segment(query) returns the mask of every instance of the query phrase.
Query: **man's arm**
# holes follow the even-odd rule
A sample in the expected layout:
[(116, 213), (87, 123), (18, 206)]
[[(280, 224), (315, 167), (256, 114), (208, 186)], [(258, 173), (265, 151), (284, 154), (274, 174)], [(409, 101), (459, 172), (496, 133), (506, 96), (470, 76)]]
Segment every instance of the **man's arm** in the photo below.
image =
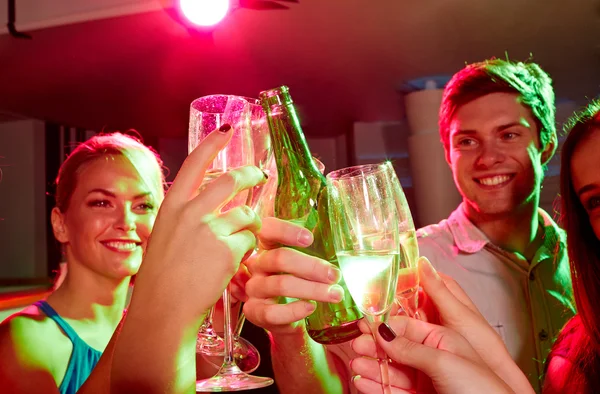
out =
[(323, 393), (349, 393), (349, 373), (337, 356), (328, 351), (326, 347), (313, 341), (305, 330), (300, 330), (296, 333), (284, 335), (271, 335), (272, 342), (271, 355), (277, 385), (282, 394)]
[[(336, 284), (341, 277), (339, 270), (324, 260), (282, 246), (306, 247), (312, 243), (312, 234), (302, 227), (274, 218), (265, 218), (259, 236), (262, 251), (246, 263), (252, 275), (246, 286), (246, 292), (249, 297), (244, 306), (246, 317), (254, 324), (267, 330), (271, 339), (271, 351), (276, 383), (283, 394), (305, 393), (309, 394), (328, 393), (346, 393), (349, 389), (349, 372), (340, 360), (323, 346), (310, 339), (305, 327), (304, 319), (314, 311), (315, 303), (309, 300), (324, 302), (339, 302), (343, 296), (343, 289)], [(277, 303), (281, 297), (293, 298), (298, 300), (285, 304)]]

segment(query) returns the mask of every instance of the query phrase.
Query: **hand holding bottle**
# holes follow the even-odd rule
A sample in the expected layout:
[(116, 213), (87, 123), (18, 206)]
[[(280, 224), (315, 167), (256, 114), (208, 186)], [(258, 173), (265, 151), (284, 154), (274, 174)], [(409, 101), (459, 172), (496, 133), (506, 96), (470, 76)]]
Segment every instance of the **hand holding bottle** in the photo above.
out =
[[(292, 99), (286, 86), (261, 92), (260, 98), (267, 117), (273, 146), (274, 157), (276, 162), (278, 185), (274, 200), (274, 217), (291, 221), (304, 227), (312, 233), (312, 243), (303, 245), (287, 244), (302, 253), (315, 257), (314, 261), (323, 260), (337, 266), (337, 258), (333, 244), (328, 212), (327, 184), (325, 178), (313, 158), (301, 128)], [(349, 341), (361, 334), (357, 324), (362, 315), (350, 296), (339, 297), (341, 290), (346, 291), (344, 280), (338, 274), (336, 279), (330, 278), (326, 283), (337, 283), (331, 290), (330, 297), (323, 301), (319, 298), (299, 296), (293, 298), (303, 298), (317, 301), (313, 313), (308, 315), (305, 322), (308, 333), (313, 340), (322, 344), (333, 344)], [(289, 265), (290, 272), (311, 281), (320, 279), (303, 272), (295, 272), (296, 267)], [(297, 290), (286, 288), (288, 279), (282, 279), (285, 292)]]
[[(275, 218), (264, 218), (258, 237), (260, 251), (245, 262), (252, 276), (245, 285), (248, 298), (244, 305), (244, 313), (251, 322), (274, 333), (292, 333), (299, 329), (304, 330), (304, 319), (316, 309), (313, 301), (328, 302), (338, 302), (344, 297), (343, 290), (336, 284), (341, 276), (339, 269), (326, 261), (319, 258), (307, 255), (289, 247), (306, 247), (313, 243), (312, 233), (301, 226)], [(278, 303), (280, 297), (296, 298), (300, 300), (285, 304)]]

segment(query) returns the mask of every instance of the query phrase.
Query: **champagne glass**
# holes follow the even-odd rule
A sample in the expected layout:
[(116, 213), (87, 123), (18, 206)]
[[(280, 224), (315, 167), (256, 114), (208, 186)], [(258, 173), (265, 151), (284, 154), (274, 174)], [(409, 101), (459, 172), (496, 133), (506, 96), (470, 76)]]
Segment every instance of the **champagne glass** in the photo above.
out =
[[(265, 112), (257, 98), (241, 97), (248, 102), (251, 128), (251, 133), (250, 138), (252, 142), (254, 155), (254, 164), (269, 175), (269, 179), (267, 184), (272, 185), (271, 173), (276, 175), (275, 161), (273, 155), (270, 134)], [(241, 337), (241, 333), (245, 320), (245, 315), (241, 311), (234, 334), (234, 349), (233, 353), (236, 364), (243, 372), (251, 373), (257, 369), (260, 364), (260, 355), (256, 347), (247, 340)], [(269, 212), (265, 211), (269, 201), (267, 193), (271, 193), (274, 195), (275, 190), (269, 188), (264, 184), (253, 188), (247, 200), (247, 205), (257, 212), (261, 218), (266, 216)], [(216, 363), (219, 356), (225, 356), (224, 346), (219, 353), (211, 352), (205, 352), (198, 348), (204, 360), (217, 367)], [(274, 186), (276, 187), (276, 177)]]
[(390, 161), (386, 161), (382, 165), (390, 178), (390, 183), (392, 187), (397, 211), (397, 217), (399, 229), (400, 249), (400, 255), (398, 281), (396, 291), (396, 303), (406, 312), (409, 317), (419, 318), (418, 311), (418, 293), (419, 281), (417, 264), (418, 264), (419, 251), (418, 246), (413, 219), (404, 193), (393, 166)]
[[(374, 164), (351, 167), (335, 171), (327, 175), (329, 203), (329, 215), (332, 226), (334, 245), (340, 268), (350, 294), (358, 308), (365, 315), (373, 334), (377, 322), (385, 322), (394, 303), (400, 258), (400, 242), (393, 182), (384, 164)], [(383, 392), (390, 393), (387, 357), (378, 346), (378, 354)]]
[[(207, 171), (201, 188), (215, 179), (222, 174), (236, 168), (254, 164), (254, 154), (251, 136), (252, 129), (251, 124), (249, 103), (241, 97), (228, 95), (211, 95), (194, 100), (191, 105), (190, 113), (189, 146), (190, 152), (204, 138), (214, 130), (227, 123), (233, 127), (233, 136), (225, 148), (221, 150)], [(273, 383), (273, 379), (254, 376), (246, 374), (235, 364), (233, 336), (231, 322), (230, 292), (227, 285), (223, 294), (224, 318), (224, 343), (225, 353), (222, 366), (215, 376), (196, 382), (196, 391), (234, 391), (264, 387)], [(251, 197), (247, 191), (238, 195), (231, 201), (220, 209), (225, 211), (244, 204)], [(220, 337), (212, 330), (212, 339)], [(212, 346), (209, 350), (214, 351), (216, 347)]]
[[(251, 143), (246, 132), (249, 120), (248, 103), (241, 98), (225, 95), (212, 95), (199, 98), (192, 102), (190, 110), (189, 132), (188, 137), (188, 152), (192, 152), (203, 139), (214, 130), (227, 123), (234, 127), (232, 139), (227, 147), (220, 151), (214, 161), (206, 172), (201, 189), (222, 174), (230, 169), (253, 164)], [(213, 317), (216, 307), (212, 307), (199, 330), (197, 340), (197, 351), (208, 355), (223, 356), (225, 346), (222, 338), (217, 335), (213, 327)], [(244, 194), (241, 193), (222, 210), (241, 204), (245, 201), (240, 201)]]

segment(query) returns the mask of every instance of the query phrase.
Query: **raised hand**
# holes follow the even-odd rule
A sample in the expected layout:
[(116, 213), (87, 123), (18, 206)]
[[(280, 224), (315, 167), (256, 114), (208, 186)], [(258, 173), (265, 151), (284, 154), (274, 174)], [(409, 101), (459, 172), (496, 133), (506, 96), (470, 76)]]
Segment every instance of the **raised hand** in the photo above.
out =
[[(246, 284), (248, 299), (244, 306), (244, 313), (251, 322), (274, 333), (290, 333), (304, 328), (304, 319), (314, 311), (316, 305), (310, 301), (337, 302), (343, 298), (343, 289), (337, 283), (341, 277), (339, 269), (324, 260), (305, 254), (284, 246), (307, 247), (313, 242), (312, 233), (300, 226), (275, 218), (266, 218), (258, 235), (260, 251), (245, 263), (252, 275)], [(294, 298), (298, 300), (284, 304), (277, 303), (280, 297)]]
[(265, 181), (264, 173), (255, 167), (243, 167), (225, 173), (198, 192), (208, 165), (231, 138), (231, 127), (227, 126), (210, 134), (186, 159), (160, 209), (136, 283), (129, 312), (116, 343), (112, 368), (111, 385), (114, 392), (188, 392), (195, 386), (195, 344), (198, 328), (209, 307), (214, 304), (238, 269), (241, 261), (256, 245), (256, 234), (262, 225), (258, 217), (249, 207), (241, 206), (222, 213), (221, 209), (239, 193)]
[[(437, 369), (433, 370), (410, 359), (402, 359), (403, 366), (396, 364), (395, 370), (390, 372), (396, 380), (397, 387), (406, 390), (418, 388), (425, 391), (433, 386), (416, 370), (424, 372), (436, 383), (434, 377), (439, 377), (437, 384), (444, 386), (443, 378), (445, 371), (463, 367), (462, 371), (468, 371), (473, 365), (480, 369), (486, 369), (502, 379), (514, 391), (520, 393), (532, 393), (533, 391), (527, 379), (512, 360), (502, 340), (482, 316), (469, 298), (455, 281), (448, 277), (439, 275), (426, 258), (420, 258), (419, 263), (419, 274), (423, 292), (419, 301), (421, 317), (429, 322), (419, 321), (402, 317), (394, 318), (391, 324), (399, 325), (398, 330), (404, 334), (419, 333), (431, 336), (427, 342), (421, 341), (422, 336), (415, 336), (404, 338), (421, 345), (444, 351), (444, 355), (451, 354), (458, 358), (455, 365), (446, 364), (448, 357), (442, 358), (443, 362), (433, 364)], [(357, 387), (373, 383), (373, 388), (378, 384), (369, 380), (368, 376), (378, 379), (377, 364), (365, 359), (355, 359), (352, 363), (353, 372), (364, 377), (356, 381)], [(356, 353), (368, 356), (373, 356), (374, 343), (370, 335), (364, 335), (353, 342)], [(422, 358), (434, 353), (424, 351), (422, 347), (414, 346), (422, 352)], [(369, 328), (364, 324), (360, 324), (364, 334), (370, 334)], [(485, 382), (490, 375), (479, 372)], [(406, 348), (408, 342), (402, 342)], [(492, 386), (496, 383), (490, 382)]]

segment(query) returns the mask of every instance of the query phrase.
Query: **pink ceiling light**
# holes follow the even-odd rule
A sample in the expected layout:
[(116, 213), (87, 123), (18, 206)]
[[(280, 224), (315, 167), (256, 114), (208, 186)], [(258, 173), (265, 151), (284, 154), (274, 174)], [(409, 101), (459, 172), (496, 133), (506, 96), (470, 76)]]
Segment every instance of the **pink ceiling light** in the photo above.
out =
[(184, 16), (192, 23), (199, 26), (212, 26), (220, 22), (226, 15), (229, 10), (229, 0), (180, 0), (180, 8)]

